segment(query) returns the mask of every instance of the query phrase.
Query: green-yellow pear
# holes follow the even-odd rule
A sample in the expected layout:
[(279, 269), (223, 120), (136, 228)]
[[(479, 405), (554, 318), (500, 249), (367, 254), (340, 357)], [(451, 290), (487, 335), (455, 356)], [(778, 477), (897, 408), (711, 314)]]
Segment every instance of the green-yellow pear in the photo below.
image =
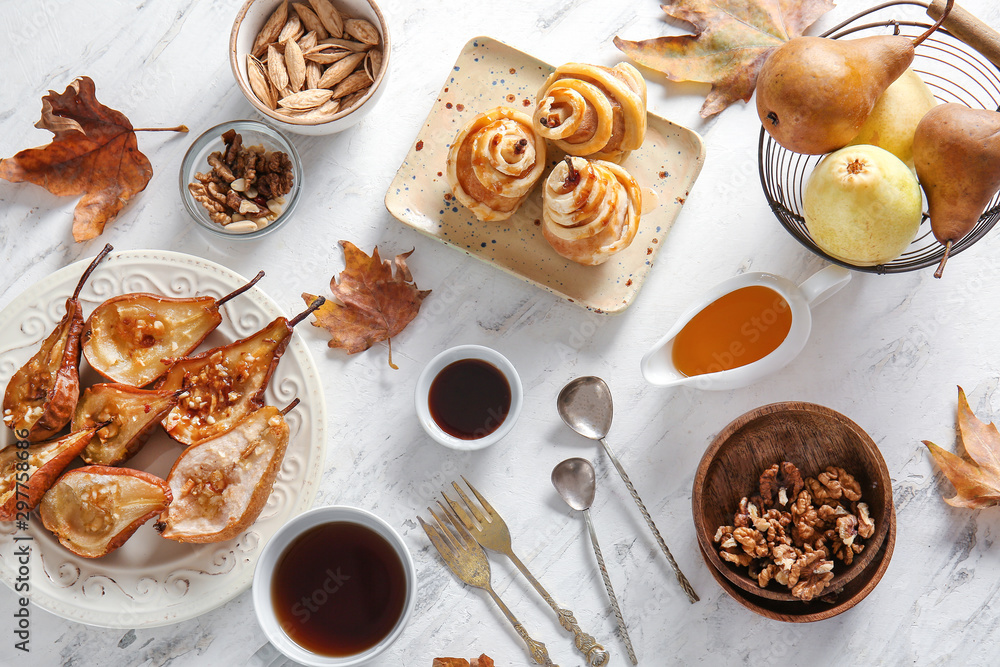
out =
[(893, 154), (875, 146), (861, 145), (846, 147), (827, 156), (820, 162), (809, 177), (803, 197), (803, 213), (807, 229), (815, 243), (832, 257), (856, 266), (872, 266), (888, 262), (899, 256), (913, 240), (920, 225), (922, 214), (922, 199), (919, 185), (912, 171)]
[(773, 51), (761, 66), (756, 85), (758, 115), (765, 129), (782, 146), (792, 151), (808, 154), (823, 154), (846, 146), (857, 135), (882, 94), (913, 62), (915, 48), (937, 29), (950, 12), (955, 0), (948, 0), (943, 14), (931, 28), (915, 39), (899, 35), (880, 35), (840, 40), (807, 36), (795, 37)]
[(859, 132), (849, 145), (868, 144), (880, 147), (894, 154), (913, 170), (913, 140), (916, 127), (925, 114), (936, 105), (937, 101), (927, 84), (912, 69), (908, 69), (890, 85), (877, 101), (871, 113)]

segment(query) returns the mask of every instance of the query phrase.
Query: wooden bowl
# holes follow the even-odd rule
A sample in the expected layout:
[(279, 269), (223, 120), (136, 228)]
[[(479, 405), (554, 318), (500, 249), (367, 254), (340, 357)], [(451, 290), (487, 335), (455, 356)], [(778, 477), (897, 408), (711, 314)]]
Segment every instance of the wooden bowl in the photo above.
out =
[(804, 604), (800, 601), (789, 602), (766, 599), (749, 593), (735, 586), (715, 568), (705, 550), (701, 549), (702, 554), (713, 576), (719, 584), (737, 603), (754, 612), (770, 619), (786, 622), (805, 623), (824, 620), (840, 614), (852, 608), (868, 596), (880, 581), (888, 567), (893, 553), (896, 534), (896, 525), (894, 511), (890, 507), (889, 527), (881, 549), (875, 552), (875, 557), (862, 575), (855, 578), (841, 590), (836, 601), (831, 604), (819, 600)]
[(764, 406), (746, 413), (729, 424), (712, 442), (703, 456), (696, 473), (692, 497), (693, 513), (699, 544), (716, 570), (735, 586), (758, 597), (803, 605), (786, 587), (773, 582), (763, 589), (745, 568), (722, 560), (713, 538), (719, 526), (732, 525), (734, 514), (742, 498), (757, 494), (760, 474), (775, 463), (789, 461), (798, 467), (804, 477), (815, 476), (829, 466), (841, 467), (856, 478), (862, 489), (862, 501), (868, 504), (875, 527), (874, 535), (865, 541), (866, 546), (849, 567), (837, 560), (829, 590), (844, 587), (863, 572), (876, 557), (889, 530), (892, 513), (891, 481), (883, 458), (874, 442), (858, 425), (840, 413), (822, 406), (803, 402), (783, 402)]

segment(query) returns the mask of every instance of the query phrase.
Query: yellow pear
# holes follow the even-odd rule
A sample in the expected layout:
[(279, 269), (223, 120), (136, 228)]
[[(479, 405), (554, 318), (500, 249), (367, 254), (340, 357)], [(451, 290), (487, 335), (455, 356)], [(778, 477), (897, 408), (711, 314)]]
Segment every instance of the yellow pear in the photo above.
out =
[(913, 140), (916, 127), (925, 114), (936, 105), (937, 101), (927, 84), (911, 69), (907, 69), (899, 78), (890, 85), (877, 101), (871, 113), (858, 134), (848, 145), (870, 144), (889, 151), (913, 169)]
[(917, 233), (922, 217), (922, 200), (920, 187), (913, 172), (893, 154), (874, 146), (863, 145), (846, 147), (827, 156), (820, 162), (809, 177), (803, 197), (803, 214), (808, 231), (816, 244), (832, 257), (856, 266), (873, 266), (893, 260), (905, 250)]

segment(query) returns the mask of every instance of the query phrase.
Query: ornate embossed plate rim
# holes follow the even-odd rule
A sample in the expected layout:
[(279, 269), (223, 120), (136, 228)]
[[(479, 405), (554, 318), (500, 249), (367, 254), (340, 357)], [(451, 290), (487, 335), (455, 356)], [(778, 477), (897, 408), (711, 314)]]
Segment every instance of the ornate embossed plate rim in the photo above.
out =
[[(622, 162), (643, 188), (653, 188), (658, 194), (658, 208), (643, 215), (638, 234), (630, 247), (598, 267), (581, 266), (554, 253), (534, 221), (541, 218), (542, 187), (537, 185), (519, 210), (507, 221), (483, 223), (458, 203), (443, 198), (452, 194), (444, 175), (448, 146), (462, 126), (477, 114), (501, 104), (531, 113), (538, 89), (555, 67), (491, 37), (479, 36), (465, 44), (385, 195), (385, 207), (399, 221), (417, 231), (565, 299), (596, 312), (621, 313), (633, 302), (704, 164), (705, 148), (699, 133), (647, 112), (647, 135), (643, 146)], [(549, 162), (558, 161), (561, 154), (549, 144)], [(522, 103), (530, 99), (530, 108)]]
[[(28, 535), (33, 537), (29, 596), (33, 603), (63, 618), (97, 626), (117, 628), (155, 627), (194, 618), (227, 602), (249, 588), (259, 552), (269, 537), (287, 520), (313, 506), (325, 459), (326, 425), (325, 402), (317, 368), (303, 340), (293, 337), (267, 391), (268, 403), (284, 405), (297, 384), (303, 388), (302, 404), (288, 416), (294, 433), (273, 493), (257, 522), (247, 532), (227, 543), (180, 546), (157, 537), (149, 522), (119, 551), (102, 559), (82, 559), (66, 551), (42, 525), (36, 513), (32, 514)], [(126, 284), (130, 290), (144, 290), (158, 283), (169, 286), (170, 296), (182, 295), (190, 289), (216, 296), (246, 282), (242, 276), (210, 260), (171, 251), (137, 250), (113, 253), (96, 271), (81, 295), (85, 317), (99, 303), (111, 295), (107, 285)], [(0, 383), (4, 385), (63, 314), (63, 306), (89, 259), (65, 267), (32, 285), (0, 312), (0, 320), (9, 325), (0, 330)], [(200, 349), (242, 336), (284, 313), (259, 287), (224, 307), (223, 323)], [(14, 536), (24, 536), (11, 524), (0, 524), (0, 579), (13, 590), (17, 573)], [(133, 461), (149, 460), (164, 474), (175, 456), (157, 443), (170, 442), (165, 434), (158, 433)], [(162, 554), (165, 550), (178, 556), (175, 564), (167, 561), (150, 575), (141, 561), (152, 553)], [(0, 447), (11, 443), (13, 434), (2, 428)]]

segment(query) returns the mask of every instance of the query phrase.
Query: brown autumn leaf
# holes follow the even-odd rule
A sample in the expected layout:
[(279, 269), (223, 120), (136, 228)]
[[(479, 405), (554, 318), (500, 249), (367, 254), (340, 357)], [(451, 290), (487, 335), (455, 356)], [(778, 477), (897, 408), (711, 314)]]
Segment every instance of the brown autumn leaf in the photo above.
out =
[[(104, 106), (96, 99), (94, 82), (87, 76), (77, 78), (61, 95), (51, 90), (42, 99), (42, 115), (35, 127), (51, 131), (55, 136), (51, 143), (42, 147), (23, 150), (12, 157), (0, 160), (0, 178), (13, 182), (30, 182), (45, 188), (56, 196), (84, 195), (74, 210), (73, 229), (74, 240), (78, 242), (89, 240), (101, 234), (106, 223), (114, 219), (133, 196), (145, 188), (153, 173), (149, 160), (138, 150), (135, 132), (130, 122), (122, 113)], [(180, 126), (171, 130), (187, 132), (187, 127)]]
[(668, 0), (661, 8), (667, 15), (692, 25), (696, 34), (662, 37), (641, 41), (630, 41), (615, 37), (614, 44), (629, 57), (642, 65), (661, 72), (670, 80), (712, 83), (712, 88), (701, 109), (700, 116), (707, 118), (720, 112), (737, 100), (749, 101), (754, 90), (759, 69), (771, 51), (792, 38), (799, 36), (822, 15), (834, 7), (833, 0)]
[[(327, 330), (331, 336), (328, 346), (345, 349), (349, 354), (361, 352), (384, 340), (390, 340), (389, 365), (394, 369), (398, 368), (391, 360), (391, 338), (401, 332), (417, 314), (424, 298), (430, 294), (430, 290), (417, 290), (405, 261), (414, 250), (396, 256), (394, 260), (396, 271), (394, 276), (391, 261), (380, 259), (377, 246), (370, 257), (349, 241), (340, 241), (344, 251), (346, 268), (331, 280), (331, 291), (340, 303), (328, 299), (314, 314), (313, 325)], [(303, 292), (305, 303), (309, 305), (318, 297)]]
[(964, 456), (959, 456), (941, 448), (929, 441), (923, 441), (945, 475), (954, 486), (957, 493), (953, 498), (945, 498), (945, 502), (953, 506), (978, 509), (1000, 504), (1000, 433), (992, 422), (987, 424), (977, 419), (970, 407), (963, 390), (959, 387), (957, 418), (959, 439), (965, 452)]

